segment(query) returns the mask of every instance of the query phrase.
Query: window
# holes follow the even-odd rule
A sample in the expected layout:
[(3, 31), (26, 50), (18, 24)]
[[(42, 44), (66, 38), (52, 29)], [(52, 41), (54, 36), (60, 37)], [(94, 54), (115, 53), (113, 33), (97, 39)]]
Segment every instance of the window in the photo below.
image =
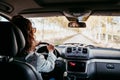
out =
[(0, 21), (2, 21), (7, 22), (8, 20), (7, 19), (0, 15)]

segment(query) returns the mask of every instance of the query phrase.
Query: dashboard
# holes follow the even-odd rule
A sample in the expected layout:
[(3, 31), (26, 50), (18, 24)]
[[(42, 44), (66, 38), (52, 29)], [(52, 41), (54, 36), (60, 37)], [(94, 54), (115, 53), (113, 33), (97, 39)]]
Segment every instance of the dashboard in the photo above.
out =
[(64, 76), (68, 78), (68, 80), (90, 80), (88, 79), (93, 80), (120, 80), (119, 73), (120, 75), (120, 51), (119, 49), (105, 48), (96, 47), (92, 48), (88, 46), (74, 45), (61, 45), (57, 46), (58, 47), (56, 48), (60, 51), (62, 59), (65, 63), (65, 69), (66, 67), (64, 74), (66, 75)]
[(89, 48), (88, 47), (76, 46), (66, 46), (63, 51), (62, 53), (64, 53), (63, 56), (68, 59), (88, 59), (89, 57)]

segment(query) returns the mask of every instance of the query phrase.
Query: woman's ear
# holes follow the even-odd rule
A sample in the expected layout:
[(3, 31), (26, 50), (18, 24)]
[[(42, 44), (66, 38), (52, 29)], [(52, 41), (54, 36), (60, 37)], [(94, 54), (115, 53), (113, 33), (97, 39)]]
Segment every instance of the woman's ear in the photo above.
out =
[(34, 34), (36, 32), (36, 28), (32, 28)]

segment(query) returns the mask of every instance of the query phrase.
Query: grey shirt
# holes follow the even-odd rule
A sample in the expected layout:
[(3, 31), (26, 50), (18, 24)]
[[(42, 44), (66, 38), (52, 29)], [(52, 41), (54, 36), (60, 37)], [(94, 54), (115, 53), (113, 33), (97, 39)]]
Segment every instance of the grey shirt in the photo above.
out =
[(25, 59), (26, 61), (27, 62), (34, 66), (38, 72), (49, 72), (53, 70), (55, 66), (55, 61), (57, 58), (54, 54), (53, 52), (49, 52), (48, 55), (47, 59), (45, 59), (43, 55), (39, 53), (35, 52), (32, 52), (28, 54)]

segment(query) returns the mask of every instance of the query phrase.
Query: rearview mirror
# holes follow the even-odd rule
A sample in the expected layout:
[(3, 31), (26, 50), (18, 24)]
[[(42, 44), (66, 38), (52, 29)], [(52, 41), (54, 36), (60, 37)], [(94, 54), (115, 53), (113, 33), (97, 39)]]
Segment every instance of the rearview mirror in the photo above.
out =
[(75, 28), (86, 28), (86, 23), (84, 22), (80, 22), (72, 21), (68, 23), (68, 27)]

